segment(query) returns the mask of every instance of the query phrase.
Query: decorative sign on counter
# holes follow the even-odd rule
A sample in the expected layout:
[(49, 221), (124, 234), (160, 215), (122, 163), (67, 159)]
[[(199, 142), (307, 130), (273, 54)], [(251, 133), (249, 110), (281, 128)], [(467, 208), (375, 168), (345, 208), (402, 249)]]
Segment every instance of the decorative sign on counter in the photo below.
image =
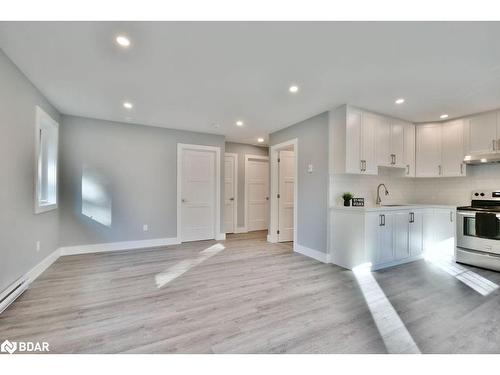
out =
[(352, 206), (355, 207), (364, 207), (364, 198), (352, 198)]

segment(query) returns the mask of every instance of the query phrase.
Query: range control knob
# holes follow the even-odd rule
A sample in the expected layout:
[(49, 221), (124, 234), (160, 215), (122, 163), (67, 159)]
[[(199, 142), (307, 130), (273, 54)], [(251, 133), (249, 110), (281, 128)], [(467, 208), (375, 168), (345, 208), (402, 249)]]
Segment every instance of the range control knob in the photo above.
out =
[(484, 193), (480, 193), (480, 197), (481, 195), (482, 197), (486, 195)]
[(473, 195), (478, 196), (479, 196), (479, 192), (478, 194), (477, 192)]

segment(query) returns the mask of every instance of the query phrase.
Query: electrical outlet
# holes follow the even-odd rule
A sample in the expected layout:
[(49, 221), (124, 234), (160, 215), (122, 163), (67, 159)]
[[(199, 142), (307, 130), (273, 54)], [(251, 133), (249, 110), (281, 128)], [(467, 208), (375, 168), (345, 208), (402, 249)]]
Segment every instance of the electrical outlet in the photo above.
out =
[(36, 251), (39, 252), (41, 247), (41, 245), (40, 241), (36, 241)]
[(143, 226), (143, 231), (146, 231), (144, 232), (148, 231), (148, 226), (149, 225), (145, 224)]

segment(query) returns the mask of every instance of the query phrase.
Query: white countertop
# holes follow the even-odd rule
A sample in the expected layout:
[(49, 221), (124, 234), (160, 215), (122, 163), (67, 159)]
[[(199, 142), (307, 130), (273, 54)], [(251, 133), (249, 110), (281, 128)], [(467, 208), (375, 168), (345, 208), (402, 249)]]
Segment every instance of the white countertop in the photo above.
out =
[(395, 211), (400, 210), (423, 209), (447, 209), (456, 210), (456, 206), (447, 205), (431, 204), (403, 204), (405, 205), (389, 206), (380, 205), (382, 206), (375, 205), (371, 205), (362, 207), (344, 206), (337, 206), (331, 207), (331, 210), (357, 212), (361, 213), (365, 212), (382, 211)]

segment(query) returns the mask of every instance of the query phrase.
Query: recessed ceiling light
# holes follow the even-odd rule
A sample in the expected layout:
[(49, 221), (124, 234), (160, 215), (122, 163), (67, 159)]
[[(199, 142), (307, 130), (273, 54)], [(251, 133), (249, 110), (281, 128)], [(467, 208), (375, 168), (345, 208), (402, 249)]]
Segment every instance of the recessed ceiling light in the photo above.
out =
[(116, 41), (120, 46), (125, 47), (129, 47), (131, 43), (130, 42), (129, 38), (128, 38), (125, 36), (121, 35), (116, 37)]
[(406, 101), (405, 100), (404, 98), (399, 98), (395, 100), (395, 103), (398, 104), (402, 104)]
[(450, 116), (447, 114), (443, 114), (439, 117), (442, 119), (448, 118)]
[(123, 105), (123, 107), (127, 109), (131, 109), (133, 108), (133, 104), (129, 102), (124, 102)]
[(264, 141), (264, 139), (263, 138), (259, 138), (257, 139), (258, 143), (263, 143)]
[(237, 122), (236, 120), (236, 125), (240, 127), (243, 126), (243, 121), (239, 120)]
[(297, 93), (299, 91), (299, 87), (297, 85), (293, 85), (289, 87), (289, 92), (293, 93)]

